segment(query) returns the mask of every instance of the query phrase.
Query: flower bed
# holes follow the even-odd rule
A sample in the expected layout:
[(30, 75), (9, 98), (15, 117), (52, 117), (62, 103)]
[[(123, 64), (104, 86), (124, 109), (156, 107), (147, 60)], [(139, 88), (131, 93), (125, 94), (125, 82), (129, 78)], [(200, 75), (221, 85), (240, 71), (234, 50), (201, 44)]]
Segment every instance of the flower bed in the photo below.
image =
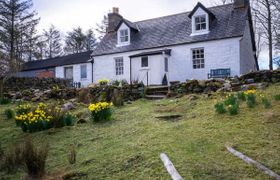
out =
[[(59, 123), (60, 127), (67, 126), (72, 126), (73, 124), (74, 118), (75, 117), (70, 114), (62, 113), (60, 108), (54, 107), (49, 107), (45, 104), (43, 103), (39, 103), (36, 108), (32, 108), (32, 106), (28, 104), (20, 105), (16, 108), (16, 118), (15, 116), (16, 124), (17, 126), (21, 127), (24, 132), (28, 132), (31, 133), (46, 130), (55, 127), (59, 127), (57, 126)], [(56, 115), (59, 114), (59, 116)]]
[(91, 113), (91, 117), (92, 121), (96, 122), (104, 120), (110, 120), (112, 115), (112, 112), (111, 107), (114, 105), (111, 103), (104, 102), (100, 102), (95, 104), (90, 104), (88, 108)]

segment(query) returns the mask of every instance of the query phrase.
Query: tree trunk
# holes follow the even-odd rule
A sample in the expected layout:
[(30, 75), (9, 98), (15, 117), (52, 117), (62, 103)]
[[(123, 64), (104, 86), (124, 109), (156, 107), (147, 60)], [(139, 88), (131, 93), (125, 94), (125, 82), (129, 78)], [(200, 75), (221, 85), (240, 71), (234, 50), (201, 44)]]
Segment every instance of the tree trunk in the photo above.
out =
[(268, 15), (268, 39), (269, 43), (268, 41), (269, 45), (269, 69), (272, 70), (273, 70), (273, 44), (272, 29), (272, 23), (271, 10), (271, 6), (268, 0), (266, 0), (267, 9)]
[(0, 78), (0, 99), (3, 99), (4, 97), (4, 78)]

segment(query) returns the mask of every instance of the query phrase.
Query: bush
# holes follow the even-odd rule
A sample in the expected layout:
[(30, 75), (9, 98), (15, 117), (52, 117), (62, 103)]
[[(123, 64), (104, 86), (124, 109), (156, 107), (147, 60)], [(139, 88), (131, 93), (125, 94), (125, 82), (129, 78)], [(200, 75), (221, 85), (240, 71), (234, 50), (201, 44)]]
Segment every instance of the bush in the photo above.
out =
[(235, 97), (232, 93), (232, 95), (227, 96), (226, 101), (225, 99), (224, 103), (226, 106), (233, 105), (237, 104), (237, 100), (236, 95)]
[(223, 103), (218, 103), (215, 105), (215, 109), (218, 114), (222, 114), (226, 113), (226, 110)]
[(274, 98), (276, 101), (280, 101), (280, 93), (279, 95), (275, 95)]
[(108, 85), (110, 81), (106, 79), (100, 79), (102, 80), (98, 80), (99, 85), (104, 86)]
[(91, 119), (95, 122), (101, 121), (104, 120), (110, 120), (112, 115), (112, 111), (111, 108), (113, 104), (111, 103), (103, 102), (99, 102), (101, 103), (94, 104), (90, 104), (90, 106), (88, 108), (91, 113)]
[(231, 116), (232, 115), (237, 115), (238, 114), (238, 110), (239, 108), (238, 104), (233, 104), (235, 105), (230, 105), (228, 106), (228, 110)]
[(237, 94), (237, 98), (242, 101), (246, 101), (246, 96), (244, 92), (238, 92)]
[(15, 117), (15, 112), (11, 109), (7, 109), (4, 111), (4, 115), (5, 115), (7, 120), (14, 119)]
[(11, 100), (6, 98), (2, 98), (1, 100), (0, 98), (0, 105), (6, 105), (11, 103)]
[(45, 167), (48, 154), (48, 145), (44, 145), (40, 147), (36, 147), (33, 143), (32, 141), (28, 140), (26, 141), (25, 142), (23, 148), (24, 164), (26, 168), (28, 175), (33, 178), (38, 179), (42, 177), (45, 173)]
[(74, 145), (72, 145), (69, 150), (68, 159), (69, 164), (75, 164), (76, 162), (77, 153), (76, 146)]

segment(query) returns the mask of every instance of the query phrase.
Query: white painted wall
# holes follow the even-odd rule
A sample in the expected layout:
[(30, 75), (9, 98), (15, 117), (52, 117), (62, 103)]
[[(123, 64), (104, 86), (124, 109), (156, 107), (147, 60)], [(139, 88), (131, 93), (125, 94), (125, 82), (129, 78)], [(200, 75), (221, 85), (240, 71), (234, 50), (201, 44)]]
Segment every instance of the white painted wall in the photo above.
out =
[[(155, 55), (151, 56), (148, 56), (148, 65), (150, 66), (143, 68), (141, 66), (141, 57), (133, 58), (132, 61), (132, 81), (137, 80), (140, 82), (142, 81), (146, 86), (147, 84), (147, 78), (148, 80), (148, 84), (150, 85), (157, 84), (161, 84), (165, 73), (164, 72), (164, 55)], [(148, 72), (148, 76), (147, 74)]]
[[(208, 78), (208, 74), (211, 69), (231, 68), (232, 76), (236, 75), (240, 75), (240, 42), (241, 38), (232, 38), (228, 39), (213, 41), (181, 45), (166, 47), (167, 48), (172, 49), (171, 56), (169, 59), (169, 73), (170, 81), (184, 81), (187, 79), (197, 79), (202, 80)], [(129, 56), (143, 52), (159, 50), (159, 48), (146, 50), (137, 51), (94, 57), (95, 61), (94, 66), (94, 76), (93, 81), (96, 83), (99, 79), (103, 79), (105, 78), (111, 80), (122, 79), (126, 79), (129, 83), (130, 79), (130, 63)], [(199, 48), (204, 46), (205, 54), (205, 69), (193, 69), (192, 58), (192, 48)], [(163, 56), (151, 56), (150, 61), (152, 60), (154, 64), (152, 65), (155, 70), (150, 73), (152, 73), (151, 77), (156, 76), (160, 72), (159, 70), (164, 71), (163, 62)], [(116, 76), (115, 69), (115, 63), (114, 58), (123, 56), (124, 62), (124, 74), (120, 76)], [(137, 69), (137, 65), (140, 69), (141, 67), (136, 57), (136, 61), (133, 65), (132, 69)], [(133, 72), (133, 77), (137, 77), (137, 73), (139, 73), (139, 77), (141, 76), (141, 72)], [(162, 78), (160, 81), (158, 80), (161, 84)], [(164, 75), (164, 72), (160, 73)]]
[(241, 41), (240, 42), (240, 74), (244, 74), (249, 72), (252, 71), (256, 71), (256, 64), (253, 49), (251, 35), (250, 28), (248, 20), (247, 19), (244, 35)]
[[(92, 79), (92, 64), (90, 63), (85, 63), (83, 64), (79, 64), (63, 66), (56, 67), (56, 71), (55, 69), (56, 74), (56, 78), (64, 78), (64, 68), (67, 67), (73, 67), (73, 81), (76, 82), (81, 82), (82, 86), (83, 87), (87, 87), (90, 83), (91, 85)], [(85, 79), (81, 79), (81, 65), (87, 65), (87, 78)]]

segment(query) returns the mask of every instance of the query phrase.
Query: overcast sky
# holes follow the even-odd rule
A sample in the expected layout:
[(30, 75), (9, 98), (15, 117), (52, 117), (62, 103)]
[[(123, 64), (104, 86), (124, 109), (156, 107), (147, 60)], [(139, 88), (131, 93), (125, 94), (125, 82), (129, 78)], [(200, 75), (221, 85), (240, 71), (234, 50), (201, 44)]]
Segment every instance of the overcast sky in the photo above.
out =
[[(104, 15), (111, 11), (112, 7), (119, 7), (121, 15), (125, 18), (133, 22), (167, 15), (174, 14), (182, 12), (191, 11), (196, 4), (197, 4), (198, 0), (33, 0), (34, 5), (34, 9), (38, 12), (38, 14), (41, 19), (39, 26), (39, 30), (47, 29), (52, 23), (55, 26), (64, 34), (69, 31), (76, 27), (80, 26), (84, 29), (88, 29), (90, 28), (95, 29), (96, 23), (100, 23)], [(220, 0), (199, 0), (207, 7), (216, 5), (222, 1)], [(262, 59), (266, 59), (267, 53), (262, 53)], [(262, 63), (262, 66), (266, 66), (266, 65)]]

